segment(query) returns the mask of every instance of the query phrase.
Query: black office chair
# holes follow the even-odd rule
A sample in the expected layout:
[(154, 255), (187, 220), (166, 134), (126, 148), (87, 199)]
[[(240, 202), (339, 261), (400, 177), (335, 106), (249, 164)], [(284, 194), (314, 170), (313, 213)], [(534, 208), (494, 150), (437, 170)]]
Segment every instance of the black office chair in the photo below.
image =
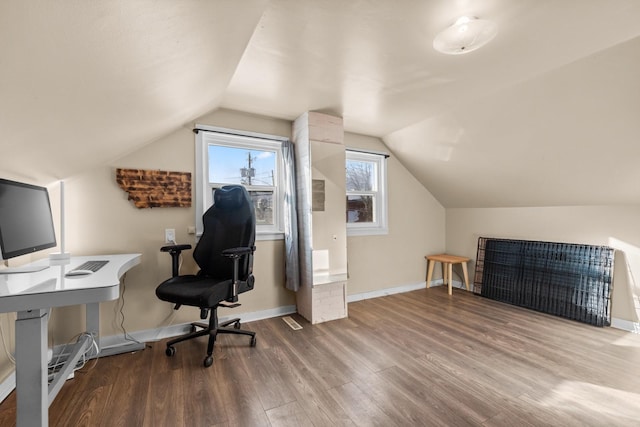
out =
[(240, 319), (233, 319), (219, 324), (217, 312), (218, 307), (238, 307), (238, 294), (251, 290), (254, 286), (254, 277), (252, 272), (255, 237), (255, 213), (252, 201), (246, 189), (239, 185), (229, 185), (214, 191), (214, 203), (203, 215), (204, 231), (194, 250), (193, 256), (201, 270), (195, 275), (178, 275), (179, 257), (183, 250), (190, 249), (191, 245), (171, 245), (162, 247), (161, 251), (171, 253), (173, 276), (158, 286), (155, 292), (159, 299), (176, 304), (174, 310), (182, 305), (199, 307), (201, 320), (209, 317), (208, 325), (204, 323), (192, 323), (191, 333), (171, 340), (167, 342), (166, 355), (172, 357), (175, 353), (174, 344), (190, 339), (209, 335), (207, 354), (203, 365), (208, 368), (213, 362), (212, 354), (217, 335), (221, 333), (239, 334), (251, 336), (251, 347), (256, 345), (255, 332), (240, 329)]

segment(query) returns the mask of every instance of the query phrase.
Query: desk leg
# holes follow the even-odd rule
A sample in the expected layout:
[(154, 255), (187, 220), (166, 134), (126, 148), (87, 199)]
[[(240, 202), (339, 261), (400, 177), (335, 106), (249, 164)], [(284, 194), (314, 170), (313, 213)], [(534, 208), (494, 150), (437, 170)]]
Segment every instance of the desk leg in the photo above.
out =
[(86, 327), (86, 331), (93, 336), (98, 347), (101, 351), (100, 335), (99, 331), (100, 319), (100, 303), (89, 303), (85, 305)]
[(48, 380), (47, 357), (47, 338), (48, 310), (40, 309), (36, 310), (19, 312), (15, 323), (16, 345), (16, 381), (17, 415), (17, 426), (48, 426)]
[(451, 295), (452, 295), (452, 263), (447, 263), (447, 268), (446, 266), (448, 273), (447, 271), (448, 283), (448, 294)]

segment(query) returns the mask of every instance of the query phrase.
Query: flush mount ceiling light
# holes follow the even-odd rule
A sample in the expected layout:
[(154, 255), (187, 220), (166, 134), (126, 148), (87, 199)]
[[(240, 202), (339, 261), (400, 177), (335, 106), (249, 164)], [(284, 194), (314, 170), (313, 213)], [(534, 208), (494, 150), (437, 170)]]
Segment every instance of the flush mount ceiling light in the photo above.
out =
[(451, 26), (440, 32), (433, 41), (433, 48), (441, 53), (454, 55), (467, 53), (475, 50), (483, 46), (493, 39), (497, 33), (497, 28), (492, 22), (472, 17), (462, 16)]

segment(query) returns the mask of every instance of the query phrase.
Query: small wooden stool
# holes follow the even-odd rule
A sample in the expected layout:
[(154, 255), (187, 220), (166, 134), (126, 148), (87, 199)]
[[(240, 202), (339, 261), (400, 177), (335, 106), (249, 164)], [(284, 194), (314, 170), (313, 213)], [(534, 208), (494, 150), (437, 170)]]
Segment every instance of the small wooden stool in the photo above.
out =
[(424, 257), (428, 261), (428, 265), (426, 281), (427, 288), (429, 288), (434, 267), (436, 262), (440, 262), (442, 266), (443, 284), (448, 284), (448, 294), (452, 296), (452, 265), (460, 263), (462, 266), (465, 284), (467, 291), (470, 291), (469, 281), (468, 276), (467, 263), (470, 259), (469, 258), (445, 254), (439, 254), (435, 255), (429, 255)]

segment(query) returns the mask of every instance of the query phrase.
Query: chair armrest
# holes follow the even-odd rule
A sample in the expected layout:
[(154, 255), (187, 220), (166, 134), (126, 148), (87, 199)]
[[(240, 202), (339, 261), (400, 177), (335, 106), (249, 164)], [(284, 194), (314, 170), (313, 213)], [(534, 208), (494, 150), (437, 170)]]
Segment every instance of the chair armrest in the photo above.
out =
[(187, 250), (192, 248), (192, 246), (188, 244), (182, 244), (178, 245), (169, 245), (161, 247), (160, 250), (163, 252), (178, 252), (178, 253), (184, 250)]
[(251, 247), (239, 247), (226, 249), (222, 251), (222, 255), (227, 257), (234, 258), (251, 253), (255, 252), (255, 246)]
[(252, 256), (252, 255), (256, 249), (255, 245), (250, 247), (239, 247), (226, 249), (222, 251), (222, 255), (229, 258), (233, 259), (233, 278), (232, 293), (232, 297), (226, 300), (227, 301), (233, 303), (237, 303), (238, 299), (239, 268), (239, 262), (241, 257), (247, 255)]
[(164, 246), (160, 248), (161, 252), (169, 252), (172, 258), (172, 277), (177, 277), (179, 274), (179, 257), (182, 251), (185, 250), (191, 249), (192, 246), (188, 244), (182, 244), (178, 245), (170, 245)]

